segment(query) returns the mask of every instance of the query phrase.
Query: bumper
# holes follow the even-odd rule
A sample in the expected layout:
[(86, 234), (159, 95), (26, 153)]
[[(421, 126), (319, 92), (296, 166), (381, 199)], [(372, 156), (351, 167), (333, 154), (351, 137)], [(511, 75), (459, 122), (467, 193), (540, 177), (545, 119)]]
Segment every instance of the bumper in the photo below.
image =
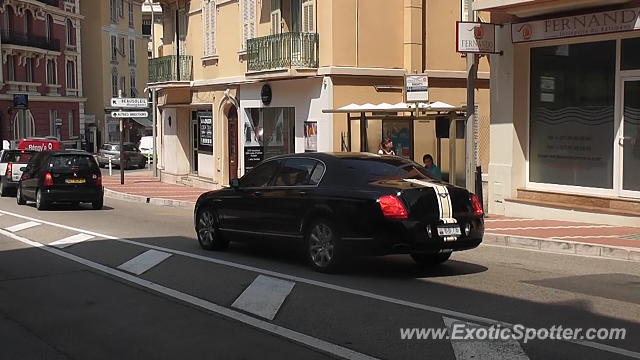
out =
[(5, 190), (9, 190), (13, 191), (17, 190), (18, 184), (18, 182), (15, 182), (5, 177), (2, 177), (1, 181)]
[[(443, 251), (461, 251), (475, 248), (481, 244), (484, 233), (484, 225), (481, 218), (472, 218), (459, 221), (462, 231), (462, 235), (451, 239), (447, 239), (437, 235), (437, 224), (428, 224), (412, 221), (390, 221), (385, 224), (381, 224), (376, 230), (375, 235), (368, 237), (343, 237), (344, 244), (355, 253), (366, 255), (376, 255), (422, 253), (435, 253)], [(471, 230), (467, 236), (464, 232), (465, 224), (471, 224)], [(431, 233), (426, 229), (431, 227)]]
[(43, 194), (46, 201), (51, 202), (90, 202), (99, 201), (103, 199), (104, 192), (102, 187), (86, 187), (88, 188), (69, 189), (45, 188)]
[[(99, 164), (104, 165), (108, 165), (109, 163), (109, 158), (105, 157), (98, 156), (96, 157)], [(120, 162), (120, 159), (118, 158), (111, 158), (111, 161), (112, 165), (117, 166), (119, 166)]]

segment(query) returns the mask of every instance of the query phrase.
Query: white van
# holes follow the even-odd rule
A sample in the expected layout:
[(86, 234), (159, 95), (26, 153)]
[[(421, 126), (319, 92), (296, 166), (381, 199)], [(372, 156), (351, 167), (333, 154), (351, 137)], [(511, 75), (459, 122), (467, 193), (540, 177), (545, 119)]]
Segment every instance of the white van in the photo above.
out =
[(139, 147), (141, 153), (147, 158), (152, 160), (153, 154), (153, 136), (143, 136), (145, 137), (141, 137)]

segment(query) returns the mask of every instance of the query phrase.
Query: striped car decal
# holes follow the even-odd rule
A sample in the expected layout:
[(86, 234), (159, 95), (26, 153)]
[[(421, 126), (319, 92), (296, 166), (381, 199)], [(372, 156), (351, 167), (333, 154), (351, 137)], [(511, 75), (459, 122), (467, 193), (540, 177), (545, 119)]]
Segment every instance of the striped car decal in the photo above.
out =
[[(433, 188), (435, 191), (439, 209), (439, 217), (443, 224), (456, 224), (457, 220), (453, 216), (453, 209), (452, 204), (451, 197), (446, 186), (439, 184), (417, 179), (402, 179), (405, 181), (415, 184), (419, 185)], [(452, 241), (456, 239), (455, 237), (445, 237), (445, 241)]]

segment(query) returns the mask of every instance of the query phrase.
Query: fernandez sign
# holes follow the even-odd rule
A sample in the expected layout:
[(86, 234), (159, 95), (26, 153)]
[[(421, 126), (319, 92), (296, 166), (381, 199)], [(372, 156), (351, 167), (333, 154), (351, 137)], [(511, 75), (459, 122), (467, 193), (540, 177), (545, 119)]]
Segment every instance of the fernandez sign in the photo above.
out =
[(473, 22), (464, 22), (458, 21), (456, 33), (457, 41), (457, 52), (464, 53), (493, 54), (498, 53), (496, 50), (496, 37), (495, 30), (496, 24)]
[(536, 21), (513, 24), (511, 25), (512, 41), (515, 43), (540, 40), (573, 37), (618, 32), (631, 31), (640, 29), (640, 8), (630, 8), (589, 14), (579, 15)]

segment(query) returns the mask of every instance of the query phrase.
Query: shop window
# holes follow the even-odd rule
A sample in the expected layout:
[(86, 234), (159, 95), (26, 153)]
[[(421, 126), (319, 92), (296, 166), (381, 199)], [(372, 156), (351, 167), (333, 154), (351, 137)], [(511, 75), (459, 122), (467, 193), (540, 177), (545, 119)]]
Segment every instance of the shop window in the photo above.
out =
[(616, 41), (611, 41), (587, 43), (535, 48), (531, 49), (530, 104), (530, 131), (529, 178), (531, 182), (613, 189), (614, 114), (616, 61)]
[[(270, 158), (278, 155), (295, 153), (295, 108), (265, 108), (263, 109), (249, 109), (248, 115), (245, 119), (243, 133), (244, 131), (245, 160), (248, 150), (261, 152), (255, 161)], [(247, 161), (245, 161), (245, 166), (247, 165)]]
[(622, 40), (621, 65), (621, 70), (636, 70), (640, 69), (640, 37), (636, 38), (624, 39)]

